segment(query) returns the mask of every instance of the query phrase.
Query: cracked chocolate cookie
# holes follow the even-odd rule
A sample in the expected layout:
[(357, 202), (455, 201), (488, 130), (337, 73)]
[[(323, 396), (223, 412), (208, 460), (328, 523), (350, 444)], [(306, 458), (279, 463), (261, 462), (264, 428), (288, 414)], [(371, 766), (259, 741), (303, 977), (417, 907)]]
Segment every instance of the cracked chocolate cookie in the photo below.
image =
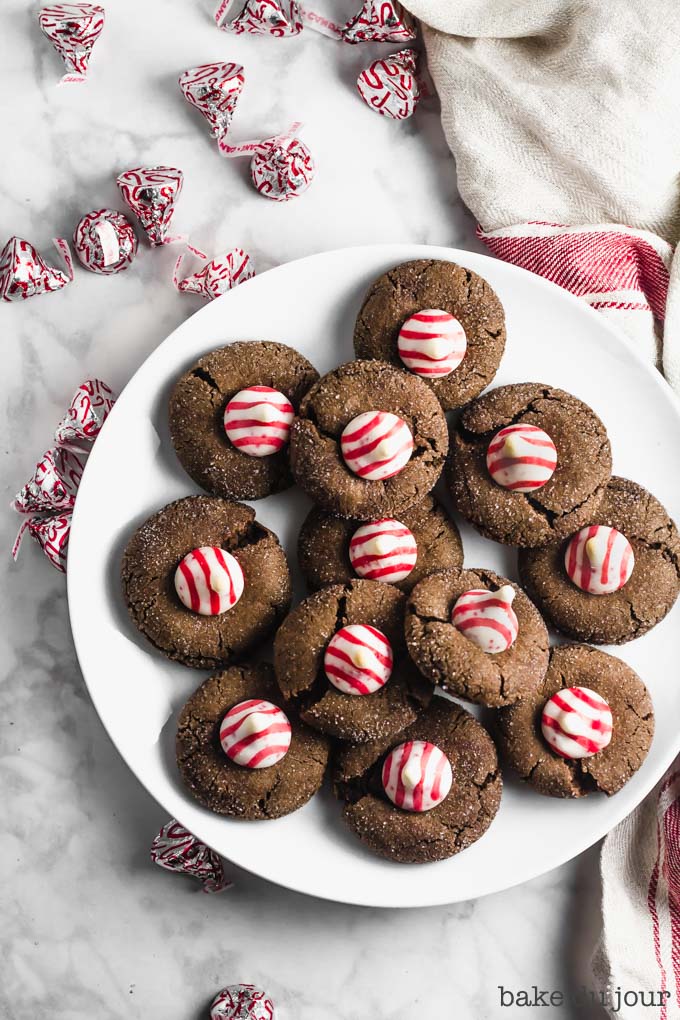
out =
[(319, 376), (311, 364), (295, 350), (281, 343), (262, 341), (238, 341), (207, 354), (179, 378), (173, 390), (169, 406), (170, 436), (178, 458), (184, 469), (197, 484), (213, 495), (235, 499), (259, 499), (287, 488), (292, 484), (288, 453), (290, 426), (302, 398)]
[(444, 570), (424, 578), (413, 590), (408, 598), (405, 619), (406, 642), (409, 654), (424, 676), (453, 695), (491, 707), (508, 705), (531, 694), (544, 678), (548, 662), (548, 633), (537, 609), (518, 586), (488, 570), (476, 569), (462, 571)]
[(147, 519), (133, 534), (124, 552), (121, 569), (123, 592), (133, 624), (166, 657), (196, 668), (211, 669), (227, 665), (266, 639), (287, 612), (291, 602), (291, 584), (286, 558), (276, 536), (256, 521), (254, 511), (248, 506), (208, 496), (191, 496), (171, 503)]
[(389, 737), (414, 721), (430, 702), (433, 686), (420, 675), (406, 653), (403, 630), (405, 596), (390, 586), (374, 581), (356, 580), (345, 585), (331, 585), (308, 597), (290, 613), (279, 628), (274, 645), (274, 665), (278, 682), (285, 699), (296, 707), (302, 720), (320, 731), (340, 739), (357, 743)]
[(398, 515), (424, 498), (440, 477), (448, 447), (446, 420), (437, 399), (426, 385), (415, 376), (379, 361), (355, 361), (339, 367), (318, 381), (303, 399), (291, 432), (290, 455), (293, 474), (297, 483), (317, 504), (330, 513), (359, 520)]
[(281, 707), (282, 699), (269, 664), (234, 666), (207, 679), (190, 697), (179, 714), (176, 741), (177, 764), (182, 780), (196, 800), (211, 811), (246, 819), (264, 819), (280, 817), (298, 809), (316, 793), (323, 781), (329, 753), (328, 741)]
[(597, 790), (612, 795), (624, 786), (645, 760), (653, 737), (654, 723), (652, 702), (644, 683), (626, 663), (597, 649), (582, 645), (565, 645), (552, 649), (548, 671), (542, 684), (519, 703), (501, 711), (498, 716), (499, 748), (502, 757), (517, 773), (540, 793), (556, 797), (581, 797)]
[(494, 744), (486, 730), (462, 707), (441, 697), (435, 697), (430, 706), (412, 725), (392, 738), (342, 749), (336, 757), (333, 772), (335, 794), (347, 803), (342, 816), (350, 828), (372, 852), (397, 862), (422, 863), (447, 859), (477, 841), (488, 828), (497, 812), (501, 800), (502, 780)]
[(447, 476), (455, 508), (485, 536), (502, 543), (526, 547), (536, 547), (562, 540), (586, 523), (596, 512), (611, 474), (611, 450), (607, 433), (600, 419), (586, 404), (565, 391), (533, 382), (499, 387), (466, 406), (452, 436)]
[(425, 576), (437, 569), (447, 568), (461, 570), (463, 562), (463, 548), (457, 527), (441, 506), (429, 497), (400, 514), (399, 520), (387, 519), (364, 523), (331, 515), (317, 508), (312, 509), (303, 523), (298, 540), (298, 558), (302, 572), (310, 588), (316, 590), (330, 584), (345, 584), (359, 577), (391, 584), (407, 593)]
[(583, 529), (563, 543), (520, 552), (519, 566), (522, 582), (540, 609), (555, 627), (570, 637), (597, 644), (620, 644), (640, 636), (661, 621), (674, 605), (680, 590), (680, 536), (676, 527), (659, 501), (641, 486), (627, 479), (613, 477), (597, 509), (583, 524)]
[(397, 266), (382, 275), (371, 285), (360, 310), (354, 330), (354, 345), (357, 358), (385, 360), (406, 369), (423, 380), (434, 392), (445, 410), (457, 408), (477, 396), (494, 378), (503, 354), (506, 337), (504, 313), (500, 300), (487, 282), (480, 276), (452, 262), (433, 260), (415, 260)]

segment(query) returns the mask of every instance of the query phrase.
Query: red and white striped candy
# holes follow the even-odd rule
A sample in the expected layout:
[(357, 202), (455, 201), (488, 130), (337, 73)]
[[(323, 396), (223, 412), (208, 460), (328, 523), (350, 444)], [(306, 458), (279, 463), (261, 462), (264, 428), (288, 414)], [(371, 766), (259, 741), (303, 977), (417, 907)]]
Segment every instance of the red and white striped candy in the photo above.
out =
[(482, 589), (469, 590), (459, 597), (452, 610), (452, 621), (455, 627), (484, 652), (492, 655), (508, 650), (517, 639), (519, 627), (517, 617), (511, 606), (516, 594), (512, 585), (505, 585), (494, 592)]
[(391, 412), (369, 411), (361, 414), (350, 421), (341, 434), (341, 452), (347, 466), (353, 473), (366, 480), (383, 480), (398, 474), (408, 462), (412, 454), (414, 446), (413, 436), (406, 422)]
[(201, 251), (192, 245), (187, 245), (187, 250), (206, 264), (198, 271), (184, 278), (181, 274), (186, 252), (182, 253), (176, 261), (173, 276), (173, 283), (178, 292), (195, 294), (210, 300), (214, 300), (236, 286), (252, 278), (255, 274), (255, 269), (249, 255), (240, 248), (234, 248), (211, 259)]
[(510, 490), (523, 493), (532, 492), (542, 487), (550, 480), (557, 466), (557, 453), (555, 445), (548, 434), (536, 426), (519, 423), (500, 430), (492, 440), (487, 450), (486, 461), (487, 467), (494, 481), (499, 485)]
[(282, 760), (290, 747), (292, 732), (290, 723), (284, 712), (271, 702), (260, 699), (249, 699), (236, 705), (224, 716), (220, 728), (220, 740), (222, 748), (227, 756), (237, 764), (248, 768), (257, 769), (273, 766)]
[(431, 379), (441, 378), (449, 375), (459, 366), (466, 354), (467, 344), (465, 332), (459, 321), (449, 313), (439, 309), (426, 309), (416, 313), (408, 318), (401, 327), (398, 337), (398, 353), (401, 360), (410, 371), (419, 376)]
[(576, 686), (559, 691), (545, 703), (541, 720), (541, 727), (544, 738), (550, 747), (561, 757), (576, 759), (591, 757), (607, 747), (612, 738), (613, 722), (611, 710), (606, 700), (590, 689)]
[(161, 829), (153, 841), (150, 851), (150, 857), (152, 862), (167, 870), (183, 873), (201, 880), (205, 893), (218, 893), (231, 886), (232, 882), (226, 878), (221, 860), (218, 854), (181, 826), (175, 819), (171, 819)]
[(80, 449), (87, 448), (98, 436), (105, 421), (113, 407), (116, 398), (109, 386), (100, 379), (86, 379), (78, 388), (64, 417), (57, 427), (55, 433), (55, 440), (58, 446)]
[(349, 20), (342, 30), (341, 37), (346, 43), (355, 43), (367, 41), (376, 42), (407, 42), (416, 39), (416, 29), (412, 18), (396, 0), (364, 0), (361, 10)]
[(237, 449), (245, 454), (255, 457), (266, 457), (279, 451), (289, 442), (290, 430), (294, 415), (294, 408), (286, 396), (278, 390), (265, 386), (252, 386), (238, 392), (227, 404), (224, 415), (224, 426), (228, 438)]
[(256, 151), (252, 157), (250, 167), (251, 179), (259, 194), (276, 201), (287, 201), (304, 193), (312, 182), (315, 172), (315, 163), (310, 149), (300, 138), (287, 135), (282, 135), (260, 142), (260, 151)]
[(223, 142), (229, 130), (236, 105), (245, 82), (244, 70), (241, 65), (231, 62), (219, 62), (198, 66), (184, 71), (177, 81), (186, 100), (200, 112), (208, 122), (218, 143)]
[(416, 51), (412, 49), (405, 49), (388, 57), (376, 60), (361, 72), (357, 79), (357, 88), (361, 97), (370, 108), (381, 115), (397, 120), (406, 119), (413, 114), (420, 98), (420, 84), (415, 74), (417, 59)]
[(226, 987), (220, 991), (213, 1001), (210, 1008), (210, 1020), (275, 1020), (276, 1015), (273, 1002), (265, 992), (251, 984), (239, 984)]
[(77, 225), (73, 237), (74, 249), (79, 260), (84, 267), (97, 274), (109, 275), (127, 269), (137, 254), (137, 239), (131, 223), (123, 214), (113, 210), (99, 209), (86, 214)]
[(390, 642), (381, 631), (371, 626), (361, 624), (342, 627), (333, 637), (327, 646), (324, 658), (324, 671), (329, 681), (341, 692), (352, 695), (368, 695), (376, 692), (386, 684), (391, 676), (393, 665), (393, 655)]
[(571, 581), (584, 592), (597, 595), (610, 594), (622, 588), (628, 581), (633, 571), (635, 560), (631, 544), (623, 534), (611, 527), (599, 525), (592, 525), (583, 528), (572, 537), (567, 546), (564, 559), (566, 571)]
[(406, 811), (421, 812), (430, 810), (442, 802), (449, 793), (452, 783), (452, 770), (448, 757), (434, 744), (424, 741), (408, 741), (393, 749), (385, 760), (382, 772), (382, 784), (387, 797), (398, 807)]
[(268, 34), (280, 38), (299, 34), (303, 27), (299, 9), (296, 0), (247, 0), (241, 11), (232, 20), (228, 20), (235, 5), (232, 0), (221, 0), (214, 14), (214, 18), (218, 27), (224, 31), (236, 34)]
[(10, 238), (0, 254), (0, 299), (9, 302), (56, 291), (68, 285), (74, 278), (73, 266), (69, 246), (63, 238), (52, 239), (54, 244), (66, 267), (66, 272), (48, 265), (34, 246), (24, 239), (15, 236)]
[(124, 200), (139, 220), (152, 246), (158, 246), (170, 243), (173, 239), (168, 237), (168, 228), (183, 186), (183, 174), (181, 170), (166, 166), (137, 167), (122, 173), (117, 177), (116, 182)]
[(230, 553), (220, 547), (198, 547), (184, 557), (177, 568), (174, 580), (175, 588), (178, 596), (185, 607), (201, 615), (219, 615), (232, 608), (240, 599), (244, 589), (244, 576), (240, 564)]
[(350, 540), (349, 557), (353, 570), (359, 577), (393, 584), (404, 580), (411, 572), (416, 564), (418, 552), (416, 540), (411, 531), (399, 521), (387, 518), (367, 523), (358, 528)]
[(58, 4), (44, 7), (38, 14), (40, 28), (51, 42), (64, 61), (66, 72), (61, 80), (60, 84), (85, 82), (91, 52), (104, 26), (105, 18), (105, 10), (101, 6), (84, 3), (77, 4)]

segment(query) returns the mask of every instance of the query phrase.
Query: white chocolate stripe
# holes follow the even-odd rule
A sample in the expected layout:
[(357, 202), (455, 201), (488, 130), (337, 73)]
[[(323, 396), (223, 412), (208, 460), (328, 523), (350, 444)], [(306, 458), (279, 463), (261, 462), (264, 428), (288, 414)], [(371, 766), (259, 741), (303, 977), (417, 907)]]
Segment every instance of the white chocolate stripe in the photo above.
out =
[(545, 704), (541, 720), (541, 727), (544, 738), (550, 747), (560, 756), (574, 759), (590, 757), (604, 749), (611, 741), (613, 726), (611, 710), (605, 699), (589, 688), (573, 687), (556, 692)]
[(450, 791), (452, 783), (452, 769), (447, 756), (434, 744), (423, 741), (409, 741), (393, 749), (385, 760), (382, 772), (383, 789), (390, 800), (398, 807), (408, 811), (423, 812), (431, 809), (443, 801)]
[(387, 683), (391, 675), (393, 666), (393, 657), (391, 645), (383, 633), (373, 627), (361, 624), (344, 626), (333, 637), (327, 647), (324, 658), (324, 669), (329, 682), (343, 693), (354, 695), (368, 695), (376, 692)]
[(407, 368), (415, 374), (429, 378), (439, 378), (447, 376), (456, 369), (466, 355), (467, 341), (462, 325), (450, 314), (438, 309), (428, 309), (416, 313), (407, 319), (401, 327), (398, 337), (397, 346), (399, 357)]
[(245, 581), (242, 569), (236, 559), (227, 551), (218, 547), (200, 547), (187, 554), (179, 564), (175, 573), (174, 582), (176, 593), (185, 607), (201, 615), (219, 615), (232, 608), (238, 601), (243, 593)]
[(596, 595), (610, 594), (622, 588), (630, 578), (634, 568), (635, 559), (632, 547), (626, 537), (614, 528), (600, 525), (590, 525), (582, 529), (573, 536), (566, 548), (564, 559), (565, 570), (571, 581), (584, 592)]
[(483, 651), (489, 654), (496, 654), (508, 650), (514, 643), (519, 633), (519, 624), (512, 605), (516, 593), (511, 585), (504, 585), (497, 592), (481, 589), (473, 589), (462, 594), (455, 603), (452, 612), (452, 622), (456, 628)]
[(411, 572), (416, 564), (418, 552), (415, 538), (410, 530), (398, 521), (391, 519), (384, 519), (365, 524), (358, 528), (350, 541), (349, 552), (350, 561), (356, 574), (363, 578), (390, 583), (396, 583), (406, 578)]
[(382, 480), (393, 476), (400, 472), (409, 460), (413, 451), (413, 437), (407, 424), (399, 417), (389, 412), (369, 411), (361, 414), (350, 421), (341, 435), (341, 452), (347, 466), (353, 473), (366, 480)]
[(289, 442), (290, 429), (294, 416), (294, 408), (286, 396), (281, 392), (266, 386), (253, 386), (240, 391), (228, 402), (224, 415), (224, 428), (229, 439), (236, 448), (249, 456), (262, 457), (272, 455)]
[(220, 728), (220, 741), (225, 754), (238, 765), (250, 768), (261, 768), (268, 767), (282, 760), (288, 750), (291, 740), (291, 726), (284, 712), (271, 702), (258, 699), (250, 699), (235, 706), (225, 715)]

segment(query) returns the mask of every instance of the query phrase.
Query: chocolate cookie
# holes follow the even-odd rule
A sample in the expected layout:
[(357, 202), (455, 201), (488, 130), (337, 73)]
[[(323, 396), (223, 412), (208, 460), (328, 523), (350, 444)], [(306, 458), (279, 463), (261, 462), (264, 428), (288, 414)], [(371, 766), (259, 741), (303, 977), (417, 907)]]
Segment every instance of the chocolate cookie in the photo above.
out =
[(307, 727), (285, 709), (292, 733), (288, 750), (278, 762), (260, 767), (248, 767), (233, 760), (225, 753), (220, 738), (221, 724), (227, 712), (252, 699), (280, 707), (282, 699), (269, 664), (234, 666), (207, 679), (191, 696), (181, 710), (178, 720), (176, 743), (178, 769), (185, 785), (201, 804), (213, 812), (249, 819), (277, 818), (296, 810), (308, 801), (321, 786), (327, 763), (329, 748), (327, 739)]
[[(406, 606), (405, 631), (408, 651), (423, 675), (452, 694), (491, 707), (509, 705), (530, 694), (542, 682), (548, 663), (548, 632), (536, 608), (518, 586), (488, 570), (478, 569), (465, 571), (445, 570), (426, 577), (411, 592)], [(464, 601), (461, 595), (477, 592), (481, 593)], [(485, 650), (491, 647), (504, 649), (497, 651)]]
[[(347, 747), (338, 753), (333, 772), (336, 795), (347, 802), (343, 814), (346, 823), (374, 853), (398, 862), (421, 863), (441, 860), (453, 856), (479, 839), (491, 824), (500, 804), (502, 783), (494, 744), (486, 730), (462, 707), (441, 697), (435, 697), (427, 711), (405, 731), (387, 740)], [(446, 797), (429, 810), (417, 811), (404, 810), (390, 800), (383, 785), (382, 775), (387, 755), (393, 748), (409, 741), (423, 741), (435, 745), (447, 758), (451, 768), (452, 784)]]
[[(503, 354), (506, 336), (504, 313), (500, 300), (487, 282), (475, 273), (452, 262), (433, 260), (416, 260), (399, 265), (380, 276), (371, 286), (364, 300), (355, 325), (354, 344), (357, 357), (385, 360), (418, 374), (436, 394), (445, 410), (458, 407), (475, 397), (491, 382), (496, 373)], [(418, 316), (425, 311), (441, 313), (434, 316)]]
[[(649, 694), (643, 682), (626, 663), (597, 649), (582, 645), (565, 645), (552, 649), (548, 671), (542, 684), (517, 704), (500, 712), (498, 716), (499, 746), (502, 756), (518, 773), (540, 793), (557, 797), (579, 797), (598, 790), (610, 795), (619, 791), (643, 763), (651, 744), (654, 729), (653, 708)], [(592, 720), (595, 711), (592, 707), (604, 699), (611, 713), (611, 739), (607, 746), (588, 757), (566, 757), (552, 749), (542, 732), (542, 714), (547, 701), (559, 692), (562, 701), (566, 690), (574, 687), (586, 689), (586, 710)], [(563, 748), (571, 748), (574, 739), (567, 734)], [(582, 702), (572, 697), (566, 704), (578, 708)], [(594, 729), (591, 734), (598, 738), (597, 747), (604, 742)], [(559, 729), (549, 728), (548, 734), (558, 733)], [(572, 734), (577, 727), (570, 725)]]
[[(522, 551), (519, 558), (519, 568), (523, 584), (540, 609), (557, 629), (574, 638), (592, 643), (620, 644), (640, 636), (661, 621), (673, 606), (680, 590), (680, 534), (660, 502), (641, 486), (627, 479), (614, 477), (606, 488), (602, 502), (583, 524), (596, 536), (600, 529), (616, 529), (626, 539), (610, 549), (607, 565), (610, 574), (619, 567), (618, 548), (630, 543), (634, 559), (632, 571), (622, 587), (600, 595), (583, 590), (568, 576), (569, 541), (543, 548)], [(619, 584), (630, 570), (632, 557), (623, 573), (612, 580)], [(593, 584), (574, 573), (587, 587), (596, 587), (599, 575), (597, 571)], [(579, 550), (575, 540), (572, 550)]]
[[(499, 542), (524, 547), (535, 547), (561, 540), (582, 526), (596, 512), (611, 474), (611, 448), (603, 423), (586, 404), (562, 390), (536, 383), (502, 386), (475, 400), (464, 409), (452, 438), (447, 475), (454, 505), (483, 535)], [(513, 445), (513, 455), (503, 451), (508, 438)], [(493, 440), (493, 457), (486, 458)], [(533, 429), (538, 437), (539, 446), (531, 434)], [(498, 438), (499, 431), (507, 429), (508, 433)]]
[[(345, 585), (329, 586), (306, 599), (291, 612), (279, 629), (274, 643), (274, 662), (277, 679), (286, 701), (298, 707), (301, 718), (316, 729), (340, 739), (357, 743), (389, 737), (414, 721), (430, 701), (433, 689), (431, 684), (420, 676), (406, 654), (403, 632), (404, 595), (390, 586), (374, 581), (356, 580)], [(376, 629), (388, 641), (388, 648), (376, 633)], [(356, 659), (356, 650), (364, 659)], [(351, 689), (361, 693), (347, 693)]]
[(317, 508), (312, 509), (303, 523), (298, 540), (298, 558), (302, 572), (310, 588), (316, 590), (329, 584), (347, 583), (359, 576), (392, 584), (407, 593), (425, 576), (437, 569), (448, 568), (461, 570), (463, 561), (463, 549), (458, 529), (442, 507), (429, 497), (400, 514), (399, 522), (385, 519), (367, 524), (331, 515)]
[(342, 366), (323, 377), (304, 398), (292, 427), (290, 453), (292, 470), (296, 481), (323, 509), (340, 516), (362, 520), (399, 514), (423, 499), (435, 484), (442, 470), (448, 446), (446, 422), (440, 406), (430, 389), (418, 378), (382, 362), (357, 361)]
[[(170, 436), (179, 461), (192, 479), (205, 490), (217, 496), (240, 499), (260, 499), (292, 485), (288, 454), (288, 439), (292, 416), (306, 392), (319, 377), (312, 365), (300, 354), (285, 344), (265, 341), (238, 341), (211, 352), (203, 357), (178, 379), (171, 395), (169, 409)], [(278, 394), (260, 392), (259, 400), (267, 403), (253, 411), (257, 394), (251, 393), (231, 407), (225, 419), (227, 407), (235, 396), (252, 387), (266, 387)]]
[[(265, 640), (288, 610), (291, 599), (291, 584), (286, 558), (275, 535), (256, 521), (251, 507), (207, 496), (190, 496), (170, 504), (154, 514), (134, 532), (123, 555), (121, 574), (124, 595), (133, 623), (156, 648), (169, 658), (193, 667), (207, 669), (225, 666)], [(175, 582), (179, 566), (186, 557), (185, 566), (195, 579), (182, 589), (186, 603), (182, 599)], [(225, 591), (219, 594), (215, 580), (217, 574), (225, 583)]]

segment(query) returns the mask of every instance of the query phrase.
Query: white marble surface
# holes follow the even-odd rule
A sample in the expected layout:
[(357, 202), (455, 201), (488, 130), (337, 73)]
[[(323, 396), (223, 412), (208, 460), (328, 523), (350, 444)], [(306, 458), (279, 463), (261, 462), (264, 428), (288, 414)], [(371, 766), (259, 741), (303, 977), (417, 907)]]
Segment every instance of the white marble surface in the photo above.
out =
[[(207, 897), (190, 881), (164, 872), (148, 863), (148, 843), (166, 817), (125, 768), (96, 718), (79, 673), (70, 637), (63, 580), (28, 542), (16, 567), (5, 558), (1, 599), (0, 774), (5, 816), (0, 835), (0, 883), (4, 923), (0, 930), (0, 1013), (6, 1020), (155, 1018), (199, 1020), (216, 989), (232, 981), (256, 981), (268, 987), (288, 1020), (410, 1020), (418, 1015), (467, 1020), (519, 1015), (500, 1006), (497, 986), (558, 989), (574, 995), (584, 977), (583, 963), (597, 932), (597, 851), (519, 889), (450, 908), (392, 912), (333, 906), (279, 889), (233, 868), (234, 889)], [(62, 67), (36, 25), (34, 4), (4, 0), (0, 12), (2, 66), (0, 220), (3, 236), (24, 235), (48, 255), (51, 236), (70, 234), (81, 214), (103, 205), (121, 208), (114, 182), (117, 172), (142, 163), (164, 162), (183, 168), (187, 179), (175, 225), (212, 252), (237, 243), (252, 253), (259, 270), (324, 249), (380, 241), (416, 241), (478, 248), (473, 223), (457, 197), (454, 164), (446, 148), (433, 102), (402, 126), (376, 117), (352, 91), (357, 71), (385, 49), (376, 46), (344, 47), (307, 31), (298, 39), (235, 38), (219, 33), (210, 22), (210, 0), (109, 0), (106, 30), (95, 48), (88, 85), (54, 88)], [(142, 247), (131, 271), (107, 280), (78, 269), (75, 283), (60, 294), (3, 307), (1, 400), (4, 501), (8, 501), (37, 460), (78, 381), (95, 374), (119, 390), (151, 350), (201, 302), (175, 293), (168, 282), (175, 252)], [(247, 80), (232, 130), (236, 139), (271, 134), (299, 117), (318, 163), (317, 179), (305, 198), (280, 207), (261, 198), (249, 186), (246, 162), (220, 160), (200, 117), (185, 104), (176, 86), (177, 73), (197, 63), (232, 58), (245, 64)], [(539, 1011), (557, 1020), (589, 1017), (589, 1010), (569, 1006)], [(10, 547), (18, 522), (8, 511), (2, 517), (2, 549)]]

